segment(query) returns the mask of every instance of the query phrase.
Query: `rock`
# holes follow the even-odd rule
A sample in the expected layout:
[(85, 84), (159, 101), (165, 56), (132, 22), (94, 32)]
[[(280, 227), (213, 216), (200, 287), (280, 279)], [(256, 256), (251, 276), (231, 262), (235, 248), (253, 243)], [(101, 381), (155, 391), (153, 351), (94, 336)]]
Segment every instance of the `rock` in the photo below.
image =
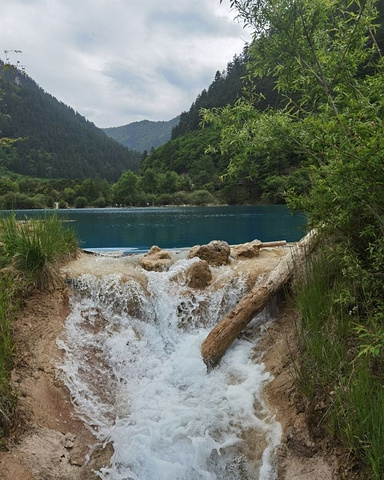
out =
[(187, 286), (194, 289), (201, 289), (206, 287), (211, 282), (212, 278), (212, 274), (207, 261), (201, 260), (197, 257), (195, 257), (188, 267), (185, 269), (178, 271), (170, 277), (170, 280), (179, 284)]
[(76, 435), (71, 433), (67, 433), (65, 436), (64, 441), (64, 448), (68, 449), (72, 449), (74, 445), (74, 440), (75, 442)]
[(296, 455), (300, 457), (309, 458), (314, 456), (317, 452), (319, 448), (314, 442), (309, 439), (309, 433), (304, 430), (299, 430), (292, 426), (287, 433), (287, 437), (286, 442), (288, 448)]
[(197, 289), (201, 289), (205, 288), (209, 284), (212, 279), (212, 274), (209, 268), (209, 264), (206, 260), (202, 260), (192, 264), (188, 269), (186, 273), (187, 277), (187, 283), (188, 287)]
[(203, 260), (207, 261), (209, 265), (218, 266), (227, 265), (229, 262), (230, 248), (227, 242), (223, 241), (212, 241), (207, 245), (199, 246), (195, 246), (191, 249), (189, 253), (188, 258), (198, 257)]
[(231, 248), (231, 254), (236, 258), (253, 258), (259, 255), (261, 246), (262, 246), (262, 242), (259, 240), (254, 240), (254, 241), (235, 246)]
[(82, 456), (78, 454), (73, 454), (75, 455), (70, 456), (69, 462), (71, 465), (80, 467), (83, 466), (84, 462), (84, 460)]
[(164, 271), (168, 270), (171, 264), (171, 254), (161, 249), (157, 246), (152, 246), (152, 247), (145, 256), (140, 259), (139, 263), (141, 267), (148, 271)]

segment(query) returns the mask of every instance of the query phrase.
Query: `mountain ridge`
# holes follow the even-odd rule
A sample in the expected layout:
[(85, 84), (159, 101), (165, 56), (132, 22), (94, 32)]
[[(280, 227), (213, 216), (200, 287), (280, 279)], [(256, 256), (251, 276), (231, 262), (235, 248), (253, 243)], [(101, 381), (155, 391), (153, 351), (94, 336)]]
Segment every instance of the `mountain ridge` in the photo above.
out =
[(104, 128), (102, 129), (107, 136), (127, 147), (141, 153), (148, 152), (162, 145), (171, 139), (172, 131), (175, 126), (179, 123), (180, 115), (168, 121), (151, 121), (146, 119), (144, 120), (132, 122), (128, 124), (120, 126)]
[(0, 166), (19, 174), (42, 178), (100, 178), (112, 181), (117, 180), (123, 171), (128, 169), (137, 170), (140, 165), (140, 155), (136, 152), (128, 149), (106, 135), (103, 131), (73, 109), (43, 90), (32, 78), (16, 69), (4, 69), (0, 62), (0, 89), (2, 101), (0, 105), (0, 136), (12, 139), (22, 139), (12, 144), (12, 148), (0, 149)]

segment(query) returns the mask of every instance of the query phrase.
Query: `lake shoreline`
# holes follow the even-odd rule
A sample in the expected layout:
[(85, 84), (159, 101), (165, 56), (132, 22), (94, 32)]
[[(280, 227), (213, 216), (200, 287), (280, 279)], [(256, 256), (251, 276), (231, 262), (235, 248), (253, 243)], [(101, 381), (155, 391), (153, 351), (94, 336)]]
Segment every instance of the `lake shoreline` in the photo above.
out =
[(36, 218), (57, 213), (58, 217), (70, 221), (68, 225), (74, 230), (82, 248), (117, 247), (142, 251), (149, 250), (153, 244), (163, 248), (189, 248), (195, 245), (206, 244), (214, 240), (221, 240), (233, 245), (249, 242), (257, 239), (264, 241), (285, 240), (289, 242), (300, 240), (305, 233), (306, 217), (300, 213), (292, 215), (285, 206), (262, 206), (183, 207), (147, 207), (100, 209), (84, 209), (56, 211), (20, 210), (15, 212), (17, 219)]
[[(104, 207), (94, 207), (90, 206), (82, 207), (68, 207), (64, 208), (56, 207), (48, 207), (40, 209), (32, 209), (26, 208), (20, 209), (16, 209), (17, 211), (30, 210), (55, 211), (66, 211), (71, 210), (75, 211), (88, 210), (108, 210), (112, 209), (116, 210), (129, 208), (130, 209), (164, 208), (191, 208), (220, 207), (238, 207), (261, 206), (286, 206), (286, 204), (277, 204), (265, 202), (257, 202), (253, 203), (233, 204), (226, 204), (222, 203), (218, 204), (206, 204), (202, 205), (192, 204), (180, 204), (158, 205), (125, 206), (108, 205)], [(16, 210), (0, 210), (0, 212), (12, 212)]]

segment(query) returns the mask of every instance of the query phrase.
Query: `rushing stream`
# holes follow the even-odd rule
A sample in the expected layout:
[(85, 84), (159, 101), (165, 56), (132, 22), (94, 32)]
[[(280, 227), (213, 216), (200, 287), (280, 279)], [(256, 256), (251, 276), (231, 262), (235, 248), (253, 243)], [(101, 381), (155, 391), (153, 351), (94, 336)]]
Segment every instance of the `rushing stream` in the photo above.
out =
[(140, 269), (137, 277), (118, 273), (99, 276), (84, 274), (73, 279), (73, 292), (65, 337), (58, 344), (66, 352), (60, 368), (82, 419), (91, 426), (101, 442), (112, 442), (114, 450), (110, 466), (97, 473), (103, 480), (271, 480), (276, 478), (273, 466), (274, 450), (280, 439), (280, 427), (263, 404), (262, 391), (270, 376), (263, 366), (251, 360), (254, 343), (245, 337), (235, 342), (218, 367), (209, 374), (201, 358), (200, 345), (214, 324), (234, 306), (246, 289), (244, 279), (234, 275), (229, 268), (222, 268), (212, 284), (205, 290), (191, 290), (184, 284), (185, 269), (195, 260), (179, 260), (166, 272), (146, 272)]

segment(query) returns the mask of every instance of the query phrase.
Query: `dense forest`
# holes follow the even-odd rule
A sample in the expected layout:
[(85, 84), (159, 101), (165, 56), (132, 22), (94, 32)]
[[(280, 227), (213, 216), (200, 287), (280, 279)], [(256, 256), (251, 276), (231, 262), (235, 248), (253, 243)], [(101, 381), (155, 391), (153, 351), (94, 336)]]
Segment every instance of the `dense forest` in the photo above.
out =
[(179, 117), (176, 117), (168, 121), (157, 121), (157, 122), (146, 120), (138, 121), (123, 126), (104, 128), (103, 131), (110, 137), (127, 147), (141, 153), (148, 152), (167, 142), (171, 138), (172, 130), (179, 122)]
[(73, 110), (42, 90), (29, 76), (10, 68), (6, 71), (0, 71), (0, 85), (1, 97), (0, 136), (19, 140), (11, 144), (12, 148), (3, 146), (0, 150), (0, 166), (14, 172), (32, 177), (47, 178), (64, 178), (81, 179), (97, 177), (111, 181), (116, 180), (125, 169), (138, 170), (141, 156), (136, 152), (129, 150), (106, 136), (104, 132)]

